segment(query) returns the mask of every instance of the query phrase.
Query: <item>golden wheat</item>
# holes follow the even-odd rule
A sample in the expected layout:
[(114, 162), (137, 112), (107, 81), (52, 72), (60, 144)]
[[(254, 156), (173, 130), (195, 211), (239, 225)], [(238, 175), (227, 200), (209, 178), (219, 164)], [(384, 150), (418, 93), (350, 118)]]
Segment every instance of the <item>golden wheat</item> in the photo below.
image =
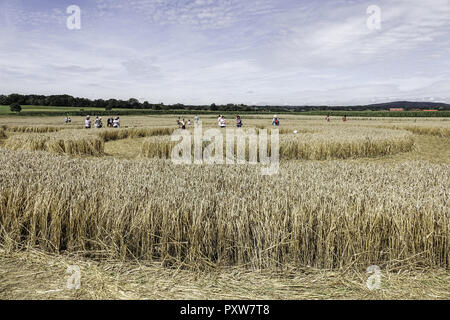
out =
[(5, 141), (4, 146), (9, 149), (16, 150), (43, 151), (58, 153), (64, 153), (72, 155), (90, 155), (97, 156), (104, 153), (104, 142), (98, 137), (94, 135), (90, 135), (82, 130), (65, 130), (56, 133), (40, 134), (32, 134), (28, 133), (15, 135)]
[(173, 128), (128, 128), (126, 129), (113, 129), (101, 130), (98, 134), (105, 142), (110, 141), (123, 139), (130, 138), (136, 138), (154, 136), (158, 136), (169, 135), (173, 133), (175, 129)]
[(345, 128), (341, 127), (313, 134), (282, 135), (280, 143), (280, 159), (296, 159), (319, 160), (341, 159), (382, 156), (411, 151), (414, 146), (414, 141), (411, 134), (407, 132), (370, 128), (372, 129), (361, 130), (361, 128), (347, 127)]
[[(301, 159), (314, 160), (343, 159), (353, 158), (382, 156), (411, 151), (414, 146), (414, 140), (409, 132), (375, 128), (369, 128), (334, 126), (325, 126), (321, 127), (316, 127), (317, 132), (311, 133), (312, 129), (303, 129), (303, 133), (293, 134), (291, 129), (285, 129), (284, 134), (280, 134), (280, 159), (285, 160)], [(169, 136), (147, 138), (142, 145), (141, 154), (146, 157), (170, 158), (172, 150), (177, 143), (171, 141)], [(248, 140), (246, 143), (246, 156), (248, 160)], [(267, 145), (269, 150), (271, 148), (270, 137)], [(226, 148), (226, 139), (224, 139), (224, 155)], [(234, 150), (238, 150), (235, 146)]]
[(231, 166), (209, 165), (193, 166), (177, 166), (165, 160), (130, 161), (101, 158), (83, 159), (37, 152), (2, 150), (0, 154), (0, 243), (10, 251), (29, 245), (53, 252), (68, 251), (81, 251), (94, 258), (144, 259), (193, 267), (244, 266), (251, 268), (280, 268), (286, 266), (310, 266), (322, 268), (366, 267), (375, 264), (399, 267), (412, 264), (449, 269), (450, 263), (449, 166), (419, 162), (406, 162), (394, 165), (337, 161), (327, 163), (290, 161), (282, 164), (278, 175), (262, 177), (258, 166), (245, 165)]
[(5, 131), (1, 128), (0, 129), (0, 139), (6, 139), (8, 137)]
[(428, 135), (442, 137), (446, 138), (450, 137), (450, 128), (448, 127), (434, 127), (412, 126), (394, 126), (393, 129), (405, 130), (409, 131), (415, 134), (422, 135)]
[(62, 129), (61, 127), (49, 126), (8, 126), (4, 125), (1, 127), (3, 127), (5, 131), (13, 132), (32, 133), (48, 133), (60, 131)]

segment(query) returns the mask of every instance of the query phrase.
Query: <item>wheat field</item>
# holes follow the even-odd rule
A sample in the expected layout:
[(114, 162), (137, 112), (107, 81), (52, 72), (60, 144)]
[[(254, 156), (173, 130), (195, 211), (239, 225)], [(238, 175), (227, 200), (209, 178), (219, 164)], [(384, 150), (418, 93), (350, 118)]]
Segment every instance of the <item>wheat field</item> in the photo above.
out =
[[(170, 135), (175, 129), (175, 117), (136, 117), (128, 129), (78, 129), (80, 124), (61, 126), (53, 119), (46, 119), (41, 126), (31, 125), (21, 118), (15, 123), (0, 122), (0, 248), (6, 258), (38, 250), (42, 256), (76, 255), (89, 261), (119, 261), (123, 263), (157, 263), (168, 270), (180, 268), (189, 272), (236, 269), (286, 275), (301, 269), (362, 272), (370, 265), (378, 265), (387, 270), (436, 270), (447, 275), (450, 264), (450, 185), (448, 177), (450, 162), (435, 160), (438, 154), (445, 154), (450, 142), (445, 132), (450, 127), (446, 121), (432, 120), (419, 122), (382, 120), (372, 121), (357, 119), (349, 123), (334, 121), (328, 125), (323, 119), (304, 117), (283, 119), (280, 129), (280, 170), (275, 176), (260, 176), (260, 165), (175, 165), (169, 160), (174, 143), (170, 141)], [(246, 128), (271, 129), (269, 119), (250, 117), (244, 123)], [(204, 129), (214, 128), (216, 119), (205, 118)], [(431, 156), (422, 157), (425, 149)]]
[(104, 141), (99, 137), (95, 135), (90, 135), (86, 132), (82, 130), (65, 130), (49, 133), (42, 133), (38, 134), (32, 133), (27, 133), (17, 134), (12, 136), (4, 142), (4, 147), (13, 150), (46, 151), (56, 153), (61, 153), (73, 155), (101, 155), (104, 150)]
[[(287, 129), (280, 130), (280, 149), (279, 151), (281, 160), (296, 160), (300, 159), (311, 160), (324, 160), (341, 159), (382, 156), (411, 151), (414, 147), (414, 141), (413, 136), (409, 132), (389, 129), (370, 128), (362, 131), (360, 127), (350, 127), (328, 126), (324, 127), (316, 126), (315, 129), (310, 128), (306, 129), (299, 133), (293, 134), (293, 130)], [(170, 159), (173, 149), (178, 142), (171, 141), (170, 136), (164, 136), (160, 137), (150, 137), (142, 144), (141, 153), (144, 157)], [(249, 135), (252, 133), (257, 135), (261, 130), (255, 130), (247, 132), (246, 139), (246, 159), (249, 160)], [(226, 154), (227, 141), (225, 136), (223, 140), (223, 149), (222, 154)], [(272, 150), (270, 141), (271, 131), (268, 131), (268, 151)], [(234, 155), (236, 156), (237, 150), (235, 138), (234, 145)], [(203, 145), (207, 146), (210, 142), (203, 141)]]

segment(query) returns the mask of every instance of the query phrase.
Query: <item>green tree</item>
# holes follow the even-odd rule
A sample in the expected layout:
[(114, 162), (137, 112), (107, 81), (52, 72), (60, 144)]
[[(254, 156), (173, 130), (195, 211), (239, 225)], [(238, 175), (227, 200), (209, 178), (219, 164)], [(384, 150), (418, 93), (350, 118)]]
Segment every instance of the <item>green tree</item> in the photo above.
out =
[(140, 104), (138, 100), (134, 98), (131, 98), (128, 100), (128, 104), (130, 108), (135, 109), (139, 108)]
[(10, 108), (11, 112), (15, 112), (20, 113), (22, 109), (19, 103), (15, 102), (16, 103), (12, 103), (10, 106)]

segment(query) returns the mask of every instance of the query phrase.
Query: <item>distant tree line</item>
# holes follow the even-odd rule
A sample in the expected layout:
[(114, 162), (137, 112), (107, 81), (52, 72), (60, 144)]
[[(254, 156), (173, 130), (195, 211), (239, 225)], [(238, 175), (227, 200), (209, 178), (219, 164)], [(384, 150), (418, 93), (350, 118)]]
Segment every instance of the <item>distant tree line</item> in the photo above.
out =
[(11, 94), (9, 95), (0, 95), (0, 105), (27, 105), (84, 108), (101, 108), (106, 110), (119, 109), (136, 109), (161, 111), (174, 110), (225, 111), (250, 112), (250, 111), (273, 112), (295, 112), (318, 111), (378, 111), (389, 110), (389, 108), (403, 108), (407, 111), (413, 111), (427, 109), (450, 110), (450, 105), (445, 103), (415, 102), (402, 101), (358, 106), (270, 106), (251, 106), (243, 104), (217, 104), (213, 103), (209, 105), (185, 105), (180, 103), (168, 105), (161, 103), (149, 103), (147, 100), (142, 103), (136, 98), (131, 98), (127, 100), (107, 99), (97, 99), (93, 100), (85, 98), (74, 97), (69, 95), (33, 95)]
[(168, 105), (161, 103), (150, 103), (147, 101), (141, 102), (135, 98), (131, 98), (127, 100), (109, 99), (108, 100), (100, 99), (91, 100), (91, 99), (75, 97), (68, 95), (52, 95), (48, 96), (42, 95), (31, 95), (11, 94), (9, 95), (0, 95), (0, 105), (11, 105), (16, 103), (20, 105), (30, 105), (43, 106), (64, 107), (87, 108), (102, 108), (106, 110), (119, 109), (140, 109), (163, 110), (196, 110), (219, 111), (254, 111), (258, 108), (249, 106), (242, 104), (233, 104), (219, 105), (213, 104), (204, 106), (192, 105), (185, 105), (180, 103)]

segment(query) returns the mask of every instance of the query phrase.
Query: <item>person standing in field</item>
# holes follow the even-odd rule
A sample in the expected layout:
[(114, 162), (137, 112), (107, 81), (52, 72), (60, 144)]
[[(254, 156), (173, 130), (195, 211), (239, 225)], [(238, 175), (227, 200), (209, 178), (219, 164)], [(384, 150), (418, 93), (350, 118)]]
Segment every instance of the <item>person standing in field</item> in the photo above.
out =
[(225, 128), (226, 126), (226, 120), (224, 116), (221, 116), (219, 122), (220, 129), (221, 128)]
[(190, 118), (189, 120), (188, 118), (187, 126), (190, 126), (191, 124)]
[(343, 122), (346, 122), (347, 121), (347, 117), (348, 116), (344, 115), (343, 120)]
[(242, 121), (241, 117), (238, 115), (237, 114), (236, 120), (236, 124), (237, 128), (241, 128), (243, 124)]
[(89, 114), (86, 118), (85, 123), (85, 127), (86, 129), (90, 129), (91, 127), (91, 122)]
[(197, 114), (194, 118), (194, 123), (197, 125), (199, 121), (199, 118)]
[(220, 125), (221, 127), (222, 115), (219, 115), (218, 119), (217, 119), (219, 127)]
[(120, 119), (119, 117), (115, 117), (117, 118), (113, 120), (113, 127), (116, 128), (120, 128)]
[(273, 126), (279, 126), (279, 120), (277, 116), (278, 115), (274, 115), (272, 123)]
[(327, 115), (326, 118), (327, 122), (330, 122), (330, 115)]

